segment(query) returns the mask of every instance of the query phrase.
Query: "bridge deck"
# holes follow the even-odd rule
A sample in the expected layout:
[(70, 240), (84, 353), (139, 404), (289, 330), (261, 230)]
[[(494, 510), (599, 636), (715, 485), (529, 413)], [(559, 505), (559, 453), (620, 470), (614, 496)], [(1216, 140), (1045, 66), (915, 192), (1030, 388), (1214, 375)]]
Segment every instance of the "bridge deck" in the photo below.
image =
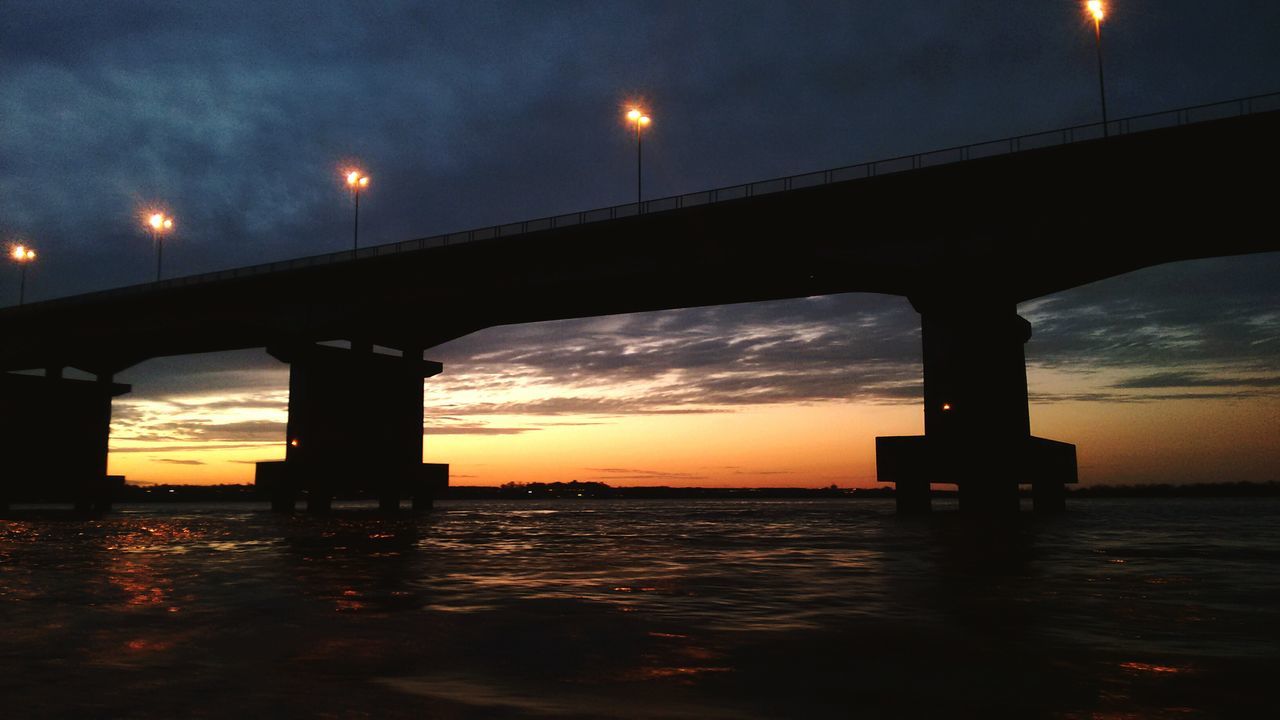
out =
[(1280, 159), (1279, 94), (1114, 121), (1105, 140), (1100, 125), (1084, 126), (703, 192), (373, 247), (151, 283), (0, 310), (0, 370), (61, 365), (108, 373), (150, 357), (304, 341), (358, 337), (392, 347), (428, 347), (490, 325), (858, 291), (911, 295), (942, 283), (1024, 300), (1147, 266), (1184, 259), (1280, 249), (1276, 234), (1254, 229), (1273, 215), (1268, 194), (1249, 179), (1251, 171)]

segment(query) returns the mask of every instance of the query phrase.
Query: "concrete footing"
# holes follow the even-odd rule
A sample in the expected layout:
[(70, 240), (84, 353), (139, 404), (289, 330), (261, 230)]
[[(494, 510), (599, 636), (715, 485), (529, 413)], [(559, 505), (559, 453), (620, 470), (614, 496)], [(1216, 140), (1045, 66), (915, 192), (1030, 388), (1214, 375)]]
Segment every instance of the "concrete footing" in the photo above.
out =
[(340, 477), (324, 477), (311, 474), (297, 467), (291, 467), (287, 461), (257, 462), (255, 484), (258, 496), (270, 500), (273, 511), (284, 513), (295, 512), (299, 498), (304, 498), (307, 511), (313, 513), (325, 513), (331, 510), (336, 487), (339, 499), (377, 499), (380, 510), (390, 512), (399, 511), (403, 500), (410, 500), (412, 511), (427, 511), (433, 508), (435, 499), (443, 495), (448, 486), (449, 476), (449, 464), (420, 463), (417, 475), (406, 482), (394, 487), (381, 486), (375, 494), (360, 491), (360, 484)]
[(877, 476), (880, 482), (895, 483), (898, 512), (910, 514), (928, 512), (930, 508), (928, 488), (930, 484), (955, 484), (959, 491), (960, 510), (967, 512), (1016, 512), (1019, 508), (1019, 484), (1030, 484), (1035, 511), (1045, 513), (1060, 512), (1065, 509), (1066, 485), (1078, 481), (1075, 445), (1029, 436), (1016, 441), (1000, 443), (983, 451), (921, 436), (876, 437)]
[(1066, 511), (1066, 486), (1063, 482), (1041, 481), (1032, 484), (1033, 508), (1035, 512), (1045, 514), (1060, 513)]
[(959, 507), (962, 512), (971, 513), (994, 514), (1017, 513), (1020, 508), (1018, 483), (1009, 481), (989, 480), (984, 482), (971, 481), (959, 485)]

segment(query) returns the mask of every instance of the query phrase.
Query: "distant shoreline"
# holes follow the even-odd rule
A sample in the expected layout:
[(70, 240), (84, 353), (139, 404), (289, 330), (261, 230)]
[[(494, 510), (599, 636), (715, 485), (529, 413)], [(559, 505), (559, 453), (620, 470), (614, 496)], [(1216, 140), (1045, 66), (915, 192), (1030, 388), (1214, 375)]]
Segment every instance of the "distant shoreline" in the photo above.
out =
[[(834, 500), (889, 499), (895, 496), (893, 487), (843, 488), (832, 486), (817, 488), (716, 488), (659, 486), (615, 487), (601, 483), (568, 482), (554, 483), (507, 484), (503, 486), (453, 486), (439, 499), (446, 500), (462, 500), (687, 499), (756, 500), (761, 499), (815, 499)], [(1236, 483), (1218, 483), (1130, 485), (1101, 485), (1069, 488), (1069, 497), (1074, 498), (1209, 497), (1280, 497), (1280, 482), (1260, 483), (1240, 482)], [(126, 485), (116, 500), (121, 503), (208, 502), (259, 502), (267, 499), (259, 496), (252, 485), (242, 484), (213, 485)], [(951, 497), (956, 494), (954, 489), (934, 489), (934, 497)], [(14, 502), (28, 502), (24, 499), (14, 498)], [(1029, 495), (1029, 488), (1023, 488), (1023, 493)]]

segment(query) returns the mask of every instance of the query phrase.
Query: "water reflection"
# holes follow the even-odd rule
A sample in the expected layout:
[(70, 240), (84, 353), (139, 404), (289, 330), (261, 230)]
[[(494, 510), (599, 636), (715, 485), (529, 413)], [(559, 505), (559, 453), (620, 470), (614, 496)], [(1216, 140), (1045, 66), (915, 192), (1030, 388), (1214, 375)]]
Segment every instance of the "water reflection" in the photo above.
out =
[(893, 516), (891, 504), (784, 502), (589, 502), (577, 503), (446, 503), (432, 516), (391, 518), (358, 512), (284, 518), (246, 506), (134, 508), (88, 523), (25, 521), (0, 526), (0, 613), (6, 627), (0, 672), (10, 707), (54, 707), (52, 714), (156, 718), (191, 715), (188, 697), (227, 698), (241, 715), (270, 716), (281, 706), (298, 716), (353, 716), (377, 707), (379, 717), (611, 716), (618, 717), (831, 717), (923, 713), (944, 698), (963, 715), (993, 710), (1026, 717), (1163, 716), (1245, 709), (1267, 701), (1266, 671), (1280, 661), (1280, 612), (1272, 602), (1280, 593), (1280, 502), (1247, 512), (1233, 506), (1153, 508), (1101, 503), (1051, 520), (1026, 517), (1006, 526), (975, 525), (951, 514), (910, 520)]
[(411, 580), (424, 569), (414, 558), (423, 533), (418, 525), (431, 522), (418, 516), (389, 517), (375, 513), (348, 513), (320, 516), (273, 517), (288, 554), (278, 559), (290, 561), (287, 571), (296, 582), (296, 589), (327, 602), (335, 613), (395, 612), (419, 608), (425, 602)]

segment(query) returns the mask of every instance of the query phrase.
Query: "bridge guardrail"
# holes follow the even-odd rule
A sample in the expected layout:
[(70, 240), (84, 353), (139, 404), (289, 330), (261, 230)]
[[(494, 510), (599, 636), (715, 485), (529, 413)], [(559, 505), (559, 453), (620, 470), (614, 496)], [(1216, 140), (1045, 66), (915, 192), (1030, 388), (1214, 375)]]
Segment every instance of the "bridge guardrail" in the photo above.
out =
[(649, 200), (527, 220), (367, 247), (352, 251), (341, 251), (183, 277), (40, 302), (45, 305), (139, 293), (160, 288), (179, 287), (408, 252), (623, 218), (866, 178), (983, 158), (1100, 139), (1107, 134), (1119, 136), (1219, 119), (1280, 110), (1280, 93), (1272, 93), (1116, 119), (1103, 123), (1088, 124), (906, 155), (829, 169)]

